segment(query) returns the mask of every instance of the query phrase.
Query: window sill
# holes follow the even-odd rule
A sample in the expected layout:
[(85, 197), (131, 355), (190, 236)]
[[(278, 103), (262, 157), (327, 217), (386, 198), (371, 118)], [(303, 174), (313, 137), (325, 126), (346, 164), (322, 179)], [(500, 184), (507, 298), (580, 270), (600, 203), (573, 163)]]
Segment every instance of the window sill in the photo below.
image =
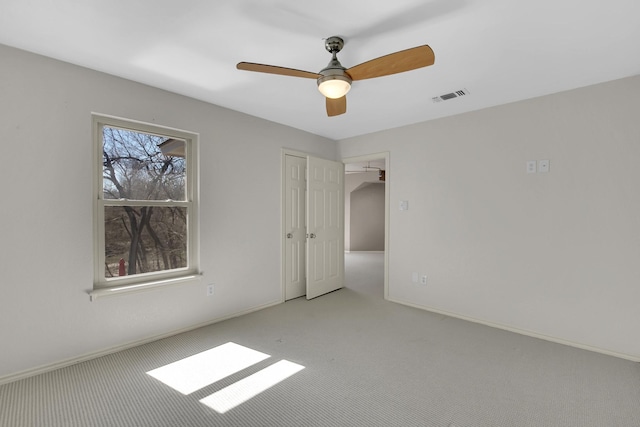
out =
[(94, 301), (99, 298), (142, 292), (159, 288), (173, 286), (183, 284), (184, 282), (198, 280), (202, 277), (201, 273), (197, 274), (194, 274), (172, 278), (156, 280), (156, 281), (133, 284), (110, 287), (103, 287), (94, 289), (89, 292), (90, 301)]

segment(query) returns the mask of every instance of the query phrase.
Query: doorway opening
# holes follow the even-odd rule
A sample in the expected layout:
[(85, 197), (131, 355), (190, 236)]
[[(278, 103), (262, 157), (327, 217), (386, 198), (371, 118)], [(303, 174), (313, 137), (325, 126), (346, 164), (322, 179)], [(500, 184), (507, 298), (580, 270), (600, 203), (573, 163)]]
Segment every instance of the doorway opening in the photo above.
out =
[[(388, 300), (389, 230), (390, 199), (389, 194), (389, 153), (385, 152), (362, 156), (343, 158), (341, 163), (314, 158), (304, 153), (283, 148), (282, 157), (282, 286), (282, 302), (305, 295), (308, 299), (344, 287), (345, 257), (358, 250), (362, 253), (378, 254), (378, 258), (383, 257), (383, 297)], [(373, 222), (377, 224), (375, 232), (360, 231), (352, 234), (351, 219), (351, 195), (353, 188), (349, 190), (349, 214), (345, 216), (345, 180), (349, 174), (345, 174), (345, 165), (352, 165), (370, 174), (369, 183), (361, 182), (357, 184), (358, 192), (354, 197), (357, 205), (364, 198), (364, 208), (356, 206), (355, 211), (365, 211), (365, 216), (354, 220), (354, 229), (361, 229), (362, 223)], [(384, 199), (384, 204), (374, 218), (366, 206), (372, 193), (377, 200)], [(348, 232), (349, 246), (345, 251), (345, 223), (349, 224)], [(317, 221), (314, 212), (325, 212), (325, 219)], [(321, 201), (325, 203), (319, 206), (313, 201)], [(384, 189), (384, 194), (381, 198), (380, 187)], [(323, 176), (326, 182), (317, 179)], [(323, 206), (332, 207), (328, 211)], [(311, 177), (307, 183), (306, 176)]]
[(389, 190), (389, 152), (367, 155), (341, 159), (345, 165), (345, 260), (349, 261), (347, 265), (353, 263), (372, 262), (369, 258), (373, 259), (383, 257), (384, 261), (383, 278), (384, 285), (383, 294), (384, 298), (388, 299), (388, 273), (389, 209), (390, 205)]

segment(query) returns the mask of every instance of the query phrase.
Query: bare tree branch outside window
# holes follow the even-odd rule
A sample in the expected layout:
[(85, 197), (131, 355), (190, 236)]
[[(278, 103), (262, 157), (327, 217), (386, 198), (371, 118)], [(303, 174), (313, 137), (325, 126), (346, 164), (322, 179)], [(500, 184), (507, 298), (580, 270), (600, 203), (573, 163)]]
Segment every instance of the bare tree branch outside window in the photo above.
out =
[[(183, 154), (163, 153), (160, 146), (168, 141), (167, 137), (104, 126), (103, 131), (103, 199), (118, 200), (118, 204), (105, 206), (105, 277), (112, 277), (117, 272), (120, 259), (125, 259), (127, 275), (170, 270), (187, 266), (187, 208), (159, 203), (145, 205), (144, 201), (186, 201), (186, 162)], [(184, 153), (184, 140), (181, 147)]]

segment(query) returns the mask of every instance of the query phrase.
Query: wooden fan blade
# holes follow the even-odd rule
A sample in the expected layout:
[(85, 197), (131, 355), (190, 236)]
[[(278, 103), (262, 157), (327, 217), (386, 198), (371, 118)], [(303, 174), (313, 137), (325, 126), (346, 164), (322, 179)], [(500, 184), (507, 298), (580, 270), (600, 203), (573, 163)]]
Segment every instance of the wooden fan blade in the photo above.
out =
[(331, 117), (339, 115), (346, 113), (346, 96), (336, 99), (330, 98), (326, 98), (326, 104), (327, 116)]
[(435, 60), (435, 56), (433, 50), (427, 45), (423, 45), (383, 56), (352, 67), (346, 70), (353, 80), (361, 80), (389, 75), (408, 71), (428, 66), (433, 65)]
[(262, 64), (243, 62), (237, 64), (237, 69), (242, 70), (266, 73), (296, 77), (317, 79), (321, 76), (317, 73), (276, 66)]

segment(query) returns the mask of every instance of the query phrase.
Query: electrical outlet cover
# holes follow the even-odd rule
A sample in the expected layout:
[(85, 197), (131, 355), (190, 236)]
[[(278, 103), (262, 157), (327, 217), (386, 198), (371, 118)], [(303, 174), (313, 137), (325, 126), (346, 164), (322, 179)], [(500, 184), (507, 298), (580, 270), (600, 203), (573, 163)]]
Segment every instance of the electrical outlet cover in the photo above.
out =
[(528, 174), (537, 172), (537, 165), (535, 160), (531, 160), (533, 161), (527, 161), (526, 164), (526, 170)]

